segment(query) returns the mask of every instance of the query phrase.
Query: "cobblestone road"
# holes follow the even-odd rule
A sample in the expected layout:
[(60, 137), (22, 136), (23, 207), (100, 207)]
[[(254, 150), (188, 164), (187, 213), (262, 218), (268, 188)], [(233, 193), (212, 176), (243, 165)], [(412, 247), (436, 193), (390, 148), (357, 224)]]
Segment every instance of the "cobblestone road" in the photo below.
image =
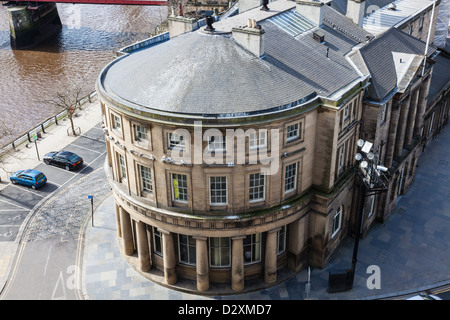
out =
[(80, 179), (62, 190), (43, 205), (36, 213), (26, 234), (25, 241), (31, 241), (42, 240), (69, 234), (78, 234), (84, 226), (86, 222), (91, 216), (91, 202), (88, 198), (89, 194), (94, 196), (94, 210), (107, 196), (111, 194), (111, 189), (106, 179), (106, 176), (103, 168), (99, 168), (90, 174)]

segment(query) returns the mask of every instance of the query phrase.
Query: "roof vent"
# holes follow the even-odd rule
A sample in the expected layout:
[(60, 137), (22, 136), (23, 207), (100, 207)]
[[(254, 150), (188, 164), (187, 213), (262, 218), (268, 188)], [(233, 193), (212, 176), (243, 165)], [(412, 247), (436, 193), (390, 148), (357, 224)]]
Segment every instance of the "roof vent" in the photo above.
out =
[(206, 22), (207, 26), (205, 27), (205, 31), (214, 31), (215, 29), (216, 28), (212, 27), (213, 21), (214, 23), (214, 18), (212, 16), (208, 16), (207, 18), (206, 16)]
[(389, 10), (391, 10), (395, 11), (397, 8), (395, 4), (394, 3), (390, 3), (388, 7)]
[(325, 36), (321, 31), (317, 30), (318, 31), (314, 31), (312, 35), (313, 39), (320, 43), (323, 43), (324, 41)]
[(267, 7), (269, 1), (267, 0), (262, 0), (262, 7), (259, 9), (263, 11), (267, 11), (271, 10)]

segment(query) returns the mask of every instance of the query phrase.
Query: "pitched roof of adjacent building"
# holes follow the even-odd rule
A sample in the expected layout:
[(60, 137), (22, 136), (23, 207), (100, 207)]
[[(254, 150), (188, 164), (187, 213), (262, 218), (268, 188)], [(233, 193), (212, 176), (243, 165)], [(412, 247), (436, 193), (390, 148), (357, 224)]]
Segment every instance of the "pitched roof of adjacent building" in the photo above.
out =
[[(364, 77), (357, 72), (345, 57), (353, 46), (366, 39), (367, 33), (351, 23), (351, 28), (345, 25), (349, 20), (327, 6), (324, 7), (325, 24), (320, 27), (305, 26), (305, 30), (294, 35), (276, 23), (273, 14), (278, 15), (284, 12), (295, 10), (295, 2), (282, 0), (270, 3), (272, 16), (261, 20), (259, 24), (265, 32), (265, 54), (261, 57), (257, 57), (238, 44), (232, 37), (230, 33), (206, 34), (201, 30), (180, 35), (160, 44), (131, 54), (116, 60), (106, 68), (100, 78), (101, 85), (105, 93), (125, 104), (158, 112), (197, 115), (240, 116), (270, 112), (294, 106), (318, 95), (332, 99), (339, 95), (341, 90), (352, 83), (359, 81)], [(238, 15), (213, 24), (218, 31), (234, 26), (243, 19)], [(326, 39), (322, 44), (313, 39), (312, 33), (319, 30)], [(276, 2), (285, 2), (292, 7), (276, 12)], [(264, 14), (257, 8), (246, 12), (246, 18), (253, 10), (255, 16)]]
[[(359, 49), (359, 53), (351, 56), (352, 60), (362, 73), (370, 73), (371, 77), (371, 84), (368, 94), (368, 98), (379, 102), (400, 88), (400, 86), (406, 86), (401, 82), (406, 75), (410, 81), (413, 74), (407, 74), (412, 70), (417, 70), (425, 54), (426, 43), (395, 28), (391, 28), (390, 30), (361, 48)], [(437, 50), (433, 47), (429, 46), (427, 54), (428, 57), (432, 56)], [(405, 64), (404, 68), (401, 64)]]

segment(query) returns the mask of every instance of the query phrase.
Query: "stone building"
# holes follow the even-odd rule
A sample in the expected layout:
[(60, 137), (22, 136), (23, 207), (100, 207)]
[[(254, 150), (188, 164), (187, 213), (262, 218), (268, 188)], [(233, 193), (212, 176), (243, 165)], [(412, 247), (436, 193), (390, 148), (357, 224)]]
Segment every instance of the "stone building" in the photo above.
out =
[[(307, 0), (290, 1), (280, 0), (269, 3), (269, 10), (258, 7), (202, 27), (183, 17), (172, 17), (170, 39), (122, 56), (106, 66), (99, 76), (96, 87), (101, 103), (108, 156), (105, 168), (114, 194), (118, 237), (126, 260), (148, 278), (166, 285), (211, 294), (242, 291), (272, 285), (308, 266), (323, 268), (345, 238), (354, 232), (359, 198), (355, 168), (356, 141), (361, 137), (374, 142), (374, 150), (393, 172), (388, 194), (366, 199), (364, 229), (368, 229), (376, 216), (384, 218), (383, 208), (391, 208), (399, 191), (406, 192), (410, 180), (399, 181), (399, 172), (414, 172), (426, 112), (424, 108), (435, 50), (429, 50), (423, 76), (419, 66), (423, 62), (425, 43), (395, 28), (374, 40), (374, 36), (323, 2)], [(382, 57), (393, 73), (384, 74), (372, 64)], [(383, 52), (386, 43), (392, 47)]]
[[(375, 219), (382, 221), (387, 219), (399, 196), (406, 193), (414, 178), (417, 160), (422, 150), (424, 131), (424, 122), (432, 76), (434, 60), (439, 52), (434, 47), (430, 47), (426, 51), (426, 43), (396, 28), (392, 28), (368, 44), (349, 55), (351, 59), (363, 74), (371, 74), (371, 83), (363, 100), (363, 113), (361, 133), (361, 137), (374, 142), (374, 151), (378, 156), (379, 162), (389, 169), (388, 192), (380, 195), (373, 195), (367, 200), (369, 209), (364, 215), (364, 230), (366, 231)], [(425, 52), (427, 52), (427, 59), (424, 65)]]

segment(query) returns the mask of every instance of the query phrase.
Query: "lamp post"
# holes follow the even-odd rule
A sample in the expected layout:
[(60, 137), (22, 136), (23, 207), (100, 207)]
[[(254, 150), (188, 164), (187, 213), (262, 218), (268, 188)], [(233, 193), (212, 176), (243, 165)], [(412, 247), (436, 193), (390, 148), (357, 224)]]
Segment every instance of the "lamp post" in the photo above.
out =
[(389, 170), (385, 167), (378, 164), (378, 156), (372, 152), (373, 143), (360, 139), (356, 142), (360, 152), (356, 153), (355, 160), (358, 162), (357, 175), (360, 179), (360, 201), (355, 234), (355, 241), (352, 260), (351, 279), (351, 288), (353, 285), (354, 277), (357, 260), (357, 256), (360, 237), (366, 197), (384, 192), (388, 189), (382, 180), (386, 180), (385, 173)]

